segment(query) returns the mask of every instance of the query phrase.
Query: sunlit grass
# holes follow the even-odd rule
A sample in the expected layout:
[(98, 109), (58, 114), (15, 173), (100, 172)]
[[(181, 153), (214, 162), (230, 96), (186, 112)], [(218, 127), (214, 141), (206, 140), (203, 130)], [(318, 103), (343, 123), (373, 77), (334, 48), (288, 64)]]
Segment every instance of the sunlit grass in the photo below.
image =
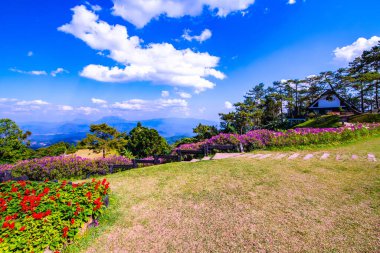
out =
[[(68, 252), (253, 252), (259, 251), (280, 252), (376, 252), (380, 247), (379, 237), (380, 229), (380, 163), (369, 162), (365, 156), (370, 152), (380, 158), (380, 137), (369, 140), (326, 149), (314, 148), (310, 151), (299, 151), (303, 155), (310, 153), (322, 154), (326, 150), (332, 155), (325, 162), (315, 158), (308, 161), (300, 159), (291, 161), (286, 159), (278, 160), (270, 159), (260, 160), (248, 158), (236, 158), (214, 161), (204, 161), (196, 163), (175, 163), (138, 169), (107, 176), (111, 184), (114, 196), (108, 215), (104, 217), (99, 228), (91, 231), (82, 239), (67, 249)], [(356, 162), (348, 158), (355, 153), (361, 157)], [(344, 161), (335, 161), (335, 154), (342, 154)], [(270, 151), (258, 151), (264, 153)]]

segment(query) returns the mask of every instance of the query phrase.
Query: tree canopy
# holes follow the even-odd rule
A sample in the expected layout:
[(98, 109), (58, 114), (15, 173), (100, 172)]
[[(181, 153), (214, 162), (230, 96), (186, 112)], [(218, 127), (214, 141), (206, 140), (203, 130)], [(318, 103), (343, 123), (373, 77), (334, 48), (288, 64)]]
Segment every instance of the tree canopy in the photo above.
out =
[(17, 161), (26, 157), (29, 152), (28, 146), (31, 145), (27, 139), (32, 133), (28, 131), (24, 132), (19, 128), (15, 122), (9, 119), (0, 119), (0, 163), (13, 163)]
[(318, 97), (328, 89), (333, 90), (355, 107), (360, 109), (361, 112), (376, 111), (380, 110), (379, 90), (380, 76), (380, 43), (369, 51), (365, 51), (345, 68), (341, 68), (335, 71), (326, 71), (300, 79), (293, 79), (276, 81), (271, 85), (266, 86), (262, 83), (256, 85), (246, 93), (242, 101), (234, 104), (234, 110), (227, 113), (220, 113), (221, 127), (223, 132), (227, 132), (244, 133), (252, 129), (265, 128), (283, 128), (290, 127), (285, 120), (291, 118), (302, 118), (309, 115), (308, 108)]
[(170, 152), (170, 147), (165, 139), (159, 135), (156, 129), (150, 129), (142, 126), (140, 121), (135, 128), (130, 131), (128, 139), (128, 144), (126, 145), (127, 149), (131, 151), (133, 155), (139, 158), (142, 158), (154, 155), (161, 154), (165, 154)]
[(97, 152), (102, 152), (104, 158), (109, 150), (116, 150), (121, 153), (127, 143), (127, 137), (125, 133), (120, 133), (114, 128), (104, 123), (102, 124), (96, 124), (90, 125), (90, 130), (91, 134), (87, 134), (86, 138), (82, 140), (80, 144), (85, 146)]

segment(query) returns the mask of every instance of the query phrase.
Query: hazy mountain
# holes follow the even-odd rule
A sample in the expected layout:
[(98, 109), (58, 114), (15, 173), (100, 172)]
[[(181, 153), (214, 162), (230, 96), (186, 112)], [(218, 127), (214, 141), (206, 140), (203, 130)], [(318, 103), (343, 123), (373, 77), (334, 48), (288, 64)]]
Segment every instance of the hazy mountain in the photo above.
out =
[[(66, 122), (56, 123), (37, 122), (18, 123), (22, 130), (28, 130), (32, 132), (31, 140), (33, 148), (37, 148), (51, 145), (58, 142), (63, 141), (71, 143), (75, 143), (84, 138), (89, 131), (89, 126), (92, 124), (96, 124), (105, 123), (116, 128), (120, 131), (124, 132), (128, 132), (134, 128), (138, 121), (129, 121), (119, 117), (105, 117), (92, 122), (80, 119)], [(157, 131), (171, 143), (173, 143), (177, 140), (184, 137), (189, 137), (193, 135), (192, 130), (199, 123), (210, 125), (218, 125), (218, 123), (211, 121), (198, 119), (184, 118), (164, 118), (160, 119), (143, 120), (141, 122), (143, 126), (156, 129)]]

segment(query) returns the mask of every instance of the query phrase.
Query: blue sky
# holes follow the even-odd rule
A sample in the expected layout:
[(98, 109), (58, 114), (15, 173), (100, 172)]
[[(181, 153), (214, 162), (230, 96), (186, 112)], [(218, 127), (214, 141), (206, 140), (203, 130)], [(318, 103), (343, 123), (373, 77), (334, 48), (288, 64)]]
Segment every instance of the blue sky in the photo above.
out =
[(301, 78), (327, 70), (333, 70), (346, 65), (349, 60), (377, 43), (380, 38), (380, 2), (376, 0), (355, 1), (351, 0), (320, 1), (314, 0), (225, 0), (185, 0), (179, 1), (159, 0), (153, 1), (121, 0), (85, 1), (5, 0), (0, 2), (0, 118), (6, 117), (19, 121), (63, 121), (75, 119), (96, 119), (111, 115), (133, 120), (168, 117), (187, 117), (217, 120), (219, 112), (229, 112), (230, 102), (238, 102), (249, 88), (261, 82), (268, 84), (280, 79)]

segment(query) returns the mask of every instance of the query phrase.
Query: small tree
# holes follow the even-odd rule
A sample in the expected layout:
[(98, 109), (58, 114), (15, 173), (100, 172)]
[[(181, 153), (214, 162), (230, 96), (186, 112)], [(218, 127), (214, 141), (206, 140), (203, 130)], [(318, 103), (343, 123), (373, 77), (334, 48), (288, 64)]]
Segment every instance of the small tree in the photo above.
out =
[(195, 128), (193, 129), (193, 133), (197, 134), (196, 135), (195, 138), (198, 140), (203, 140), (208, 139), (218, 134), (218, 129), (214, 126), (212, 126), (200, 124)]
[(109, 150), (116, 150), (119, 152), (121, 152), (127, 143), (126, 134), (118, 132), (116, 129), (104, 123), (102, 124), (94, 124), (90, 126), (90, 132), (93, 134), (87, 134), (87, 137), (81, 141), (80, 146), (84, 145), (92, 150), (99, 153), (102, 152), (104, 158)]
[(140, 121), (135, 128), (130, 131), (128, 143), (126, 147), (131, 151), (133, 155), (139, 158), (143, 158), (154, 155), (159, 154), (164, 154), (170, 152), (170, 147), (165, 139), (159, 135), (156, 129), (150, 129), (142, 126)]
[(12, 163), (25, 158), (31, 153), (31, 150), (28, 148), (30, 144), (27, 139), (32, 133), (28, 131), (24, 132), (19, 128), (15, 122), (9, 119), (0, 119), (0, 163)]

